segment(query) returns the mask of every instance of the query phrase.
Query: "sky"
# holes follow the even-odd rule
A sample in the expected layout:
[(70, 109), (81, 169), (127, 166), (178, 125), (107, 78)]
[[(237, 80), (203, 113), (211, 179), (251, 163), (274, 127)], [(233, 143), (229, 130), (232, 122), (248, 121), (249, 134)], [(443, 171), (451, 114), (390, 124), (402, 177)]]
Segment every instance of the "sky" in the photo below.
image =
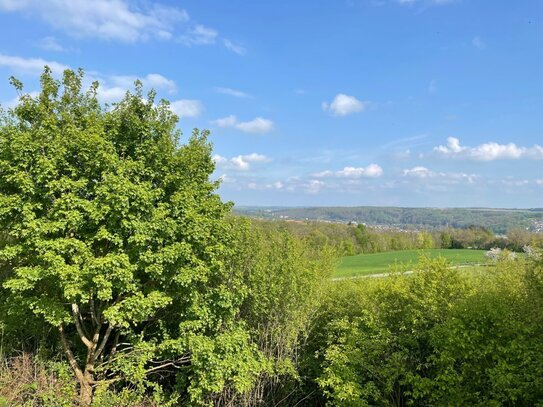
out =
[(185, 141), (193, 128), (210, 129), (216, 170), (212, 177), (222, 180), (219, 192), (224, 200), (234, 201), (237, 205), (294, 206), (514, 207), (543, 207), (543, 1), (539, 0), (228, 0), (93, 0), (0, 0), (0, 103), (5, 109), (17, 104), (17, 94), (8, 82), (12, 75), (23, 81), (27, 93), (39, 91), (38, 78), (46, 63), (59, 76), (65, 68), (84, 68), (87, 83), (97, 79), (101, 84), (99, 97), (104, 104), (117, 102), (139, 77), (147, 89), (155, 88), (159, 97), (170, 100)]

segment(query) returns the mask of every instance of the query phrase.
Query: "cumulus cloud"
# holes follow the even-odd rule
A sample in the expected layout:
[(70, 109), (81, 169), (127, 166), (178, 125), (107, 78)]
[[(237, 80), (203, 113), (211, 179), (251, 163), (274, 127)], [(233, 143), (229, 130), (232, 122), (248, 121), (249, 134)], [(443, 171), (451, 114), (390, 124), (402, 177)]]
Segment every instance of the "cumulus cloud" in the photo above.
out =
[(173, 92), (177, 89), (175, 81), (167, 78), (162, 75), (156, 73), (152, 73), (142, 77), (138, 77), (133, 75), (113, 75), (108, 77), (108, 80), (112, 82), (116, 86), (127, 88), (131, 88), (136, 80), (141, 80), (144, 85), (151, 88), (157, 89), (163, 89), (169, 92)]
[(245, 171), (250, 169), (252, 163), (266, 163), (271, 161), (271, 159), (261, 154), (255, 153), (245, 155), (239, 155), (231, 158), (227, 158), (217, 154), (213, 156), (213, 160), (218, 168)]
[[(94, 72), (92, 72), (85, 77), (86, 82), (97, 80), (100, 84), (97, 95), (99, 100), (103, 103), (112, 103), (120, 101), (124, 96), (128, 90), (132, 90), (134, 86), (134, 82), (139, 79), (146, 89), (164, 90), (170, 93), (176, 92), (177, 87), (175, 81), (167, 78), (157, 73), (153, 73), (141, 76), (131, 75), (104, 75)], [(199, 114), (204, 109), (199, 101), (183, 100), (180, 100), (171, 102), (171, 110), (182, 117), (192, 117)]]
[(270, 132), (273, 128), (274, 124), (271, 120), (265, 119), (261, 117), (258, 117), (250, 121), (237, 123), (235, 127), (244, 132), (249, 133), (266, 133)]
[(111, 104), (119, 101), (123, 99), (127, 91), (127, 88), (116, 86), (110, 86), (105, 83), (101, 80), (97, 93), (97, 97), (100, 102), (106, 104)]
[(270, 120), (259, 117), (249, 121), (241, 122), (237, 120), (236, 116), (231, 115), (226, 117), (217, 119), (212, 122), (213, 125), (224, 128), (235, 128), (243, 132), (255, 134), (262, 134), (267, 133), (273, 130), (274, 126), (274, 122)]
[(226, 87), (216, 87), (215, 90), (218, 93), (224, 94), (232, 96), (239, 98), (251, 98), (252, 96), (242, 91)]
[[(145, 41), (152, 39), (165, 40), (174, 40), (187, 46), (221, 44), (230, 51), (243, 56), (247, 52), (243, 46), (225, 38), (221, 38), (217, 30), (197, 23), (192, 22), (186, 10), (176, 7), (162, 5), (155, 2), (144, 1), (112, 0), (0, 0), (0, 12), (13, 13), (17, 12), (39, 18), (51, 26), (77, 38), (96, 38), (104, 40), (131, 43)], [(43, 46), (53, 50), (60, 50), (59, 44), (50, 39), (44, 40)]]
[(203, 112), (204, 108), (202, 102), (198, 100), (186, 99), (182, 99), (180, 100), (172, 101), (170, 104), (170, 109), (177, 115), (181, 118), (186, 118), (197, 117)]
[[(175, 82), (158, 73), (151, 73), (143, 76), (127, 75), (104, 75), (98, 72), (90, 72), (85, 75), (83, 86), (88, 86), (94, 81), (99, 81), (99, 86), (97, 92), (98, 99), (101, 103), (108, 104), (118, 102), (123, 99), (127, 91), (133, 89), (134, 83), (137, 79), (141, 80), (144, 87), (148, 89), (153, 88), (157, 90), (164, 90), (171, 93), (176, 91), (177, 87)], [(34, 76), (40, 75), (43, 71), (45, 65), (50, 67), (55, 75), (59, 75), (66, 69), (71, 69), (71, 67), (55, 61), (49, 61), (39, 58), (22, 58), (22, 57), (0, 54), (0, 67), (4, 66), (11, 70), (17, 75), (28, 74)], [(200, 100), (185, 99), (171, 101), (170, 109), (175, 113), (182, 118), (195, 117), (199, 116), (205, 108)], [(18, 99), (9, 100), (2, 104), (9, 107), (17, 104)], [(29, 94), (34, 95), (35, 91)]]
[(126, 42), (133, 42), (155, 38), (168, 39), (172, 37), (176, 23), (187, 22), (189, 17), (186, 11), (180, 8), (165, 6), (154, 3), (139, 3), (139, 5), (123, 0), (96, 0), (92, 1), (82, 0), (0, 0), (0, 11), (9, 12), (22, 12), (37, 16), (52, 26), (76, 37), (96, 38)]
[(369, 102), (359, 100), (355, 97), (340, 93), (341, 94), (337, 94), (331, 103), (325, 102), (322, 103), (322, 109), (326, 112), (330, 113), (334, 116), (345, 116), (353, 113), (362, 112), (368, 106)]
[(477, 161), (490, 161), (502, 159), (519, 159), (523, 158), (536, 159), (543, 159), (543, 147), (536, 145), (529, 147), (524, 147), (518, 146), (514, 143), (502, 144), (491, 142), (485, 143), (474, 147), (462, 146), (458, 138), (452, 137), (448, 137), (446, 145), (441, 145), (434, 148), (435, 152), (445, 157), (471, 159)]
[[(176, 83), (172, 80), (165, 77), (157, 73), (151, 73), (143, 76), (127, 75), (104, 75), (98, 72), (91, 72), (86, 73), (84, 80), (87, 87), (93, 81), (97, 80), (100, 84), (97, 95), (99, 100), (103, 103), (110, 103), (119, 101), (123, 98), (127, 90), (132, 89), (136, 80), (140, 78), (145, 88), (153, 88), (157, 90), (165, 90), (171, 93), (176, 91)], [(26, 58), (10, 55), (0, 54), (0, 67), (5, 67), (11, 70), (17, 75), (22, 75), (26, 74), (34, 76), (40, 75), (46, 65), (50, 67), (55, 75), (60, 75), (65, 69), (72, 69), (71, 67), (57, 61), (45, 60), (41, 58)], [(185, 101), (181, 101), (176, 106), (180, 112), (182, 107), (188, 108), (192, 105), (192, 112), (198, 107), (196, 103), (189, 104)]]
[(434, 171), (422, 166), (417, 166), (410, 169), (405, 169), (403, 172), (403, 176), (406, 177), (420, 179), (435, 179), (454, 182), (455, 183), (465, 181), (463, 182), (474, 183), (477, 177), (475, 174), (438, 172)]
[[(153, 73), (141, 76), (129, 75), (105, 75), (95, 72), (91, 72), (85, 76), (85, 82), (89, 82), (96, 80), (100, 83), (97, 94), (99, 100), (103, 103), (112, 103), (120, 101), (125, 95), (128, 90), (132, 90), (134, 86), (134, 82), (139, 79), (146, 89), (164, 90), (170, 93), (175, 92), (177, 88), (175, 82), (157, 73)], [(171, 108), (178, 116), (183, 105), (178, 103), (179, 105)], [(178, 111), (174, 111), (176, 107)]]
[(410, 169), (406, 169), (403, 171), (403, 175), (406, 176), (414, 177), (419, 178), (426, 178), (431, 177), (433, 173), (427, 168), (422, 166), (418, 166)]
[(341, 170), (337, 171), (332, 171), (328, 170), (313, 174), (314, 177), (319, 178), (354, 178), (354, 179), (363, 177), (368, 178), (374, 178), (379, 177), (383, 175), (383, 169), (379, 165), (375, 164), (371, 164), (366, 167), (345, 167)]
[(325, 183), (319, 180), (310, 180), (305, 186), (305, 190), (307, 193), (314, 194), (318, 193), (325, 185)]
[(70, 69), (67, 65), (53, 61), (48, 61), (41, 58), (26, 58), (15, 56), (0, 54), (0, 65), (8, 68), (18, 74), (27, 74), (38, 75), (42, 73), (45, 65), (49, 66), (55, 74), (61, 74), (65, 69)]

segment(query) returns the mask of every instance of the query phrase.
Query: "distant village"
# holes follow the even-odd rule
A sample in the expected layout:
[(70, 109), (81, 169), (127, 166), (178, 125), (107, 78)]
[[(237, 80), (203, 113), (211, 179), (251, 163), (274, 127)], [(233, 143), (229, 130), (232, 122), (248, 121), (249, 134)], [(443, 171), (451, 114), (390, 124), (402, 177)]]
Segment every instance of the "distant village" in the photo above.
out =
[(531, 231), (532, 231), (536, 233), (543, 233), (543, 221), (534, 221), (533, 226), (532, 224)]

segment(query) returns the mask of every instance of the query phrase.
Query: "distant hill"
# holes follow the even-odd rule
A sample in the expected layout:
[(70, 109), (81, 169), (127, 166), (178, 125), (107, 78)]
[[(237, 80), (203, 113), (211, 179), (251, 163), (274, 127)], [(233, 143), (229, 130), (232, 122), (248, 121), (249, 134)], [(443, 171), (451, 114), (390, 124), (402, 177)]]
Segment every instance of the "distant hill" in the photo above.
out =
[(351, 222), (364, 223), (368, 225), (384, 225), (405, 228), (421, 228), (432, 229), (448, 227), (463, 228), (471, 226), (481, 226), (487, 228), (497, 234), (503, 234), (512, 229), (523, 229), (538, 230), (543, 227), (543, 209), (505, 209), (483, 208), (411, 208), (389, 207), (372, 207), (368, 206), (356, 207), (263, 207), (237, 206), (233, 210), (239, 214), (251, 217), (270, 219), (313, 220), (346, 223)]

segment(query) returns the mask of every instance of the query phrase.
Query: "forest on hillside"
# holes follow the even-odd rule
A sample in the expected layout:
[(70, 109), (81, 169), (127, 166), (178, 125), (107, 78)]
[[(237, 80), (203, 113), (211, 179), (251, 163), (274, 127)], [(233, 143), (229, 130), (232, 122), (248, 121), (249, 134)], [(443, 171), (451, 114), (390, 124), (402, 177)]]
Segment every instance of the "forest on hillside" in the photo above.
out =
[(235, 213), (266, 219), (320, 220), (345, 223), (352, 222), (363, 223), (369, 225), (384, 225), (402, 228), (423, 228), (427, 229), (456, 228), (467, 228), (471, 226), (478, 226), (486, 228), (497, 234), (504, 234), (514, 229), (522, 229), (536, 231), (543, 231), (543, 209), (503, 209), (481, 208), (409, 208), (387, 207), (271, 207), (254, 207), (236, 206)]
[(496, 236), (484, 227), (411, 232), (379, 231), (365, 226), (263, 221), (237, 216), (216, 192), (220, 183), (212, 178), (215, 167), (207, 132), (195, 130), (189, 138), (181, 136), (167, 101), (156, 101), (154, 92), (143, 93), (140, 81), (120, 102), (104, 108), (96, 98), (98, 83), (83, 87), (83, 72), (67, 70), (59, 80), (46, 68), (42, 75), (39, 95), (26, 94), (20, 81), (11, 79), (21, 96), (17, 106), (0, 114), (0, 406), (403, 406), (496, 405), (535, 406), (543, 404), (543, 244), (536, 234), (509, 235), (490, 267), (473, 272), (454, 267), (443, 258), (422, 257), (408, 274), (401, 267), (381, 278), (332, 280), (340, 256), (405, 248), (452, 247), (456, 244), (494, 246)]

